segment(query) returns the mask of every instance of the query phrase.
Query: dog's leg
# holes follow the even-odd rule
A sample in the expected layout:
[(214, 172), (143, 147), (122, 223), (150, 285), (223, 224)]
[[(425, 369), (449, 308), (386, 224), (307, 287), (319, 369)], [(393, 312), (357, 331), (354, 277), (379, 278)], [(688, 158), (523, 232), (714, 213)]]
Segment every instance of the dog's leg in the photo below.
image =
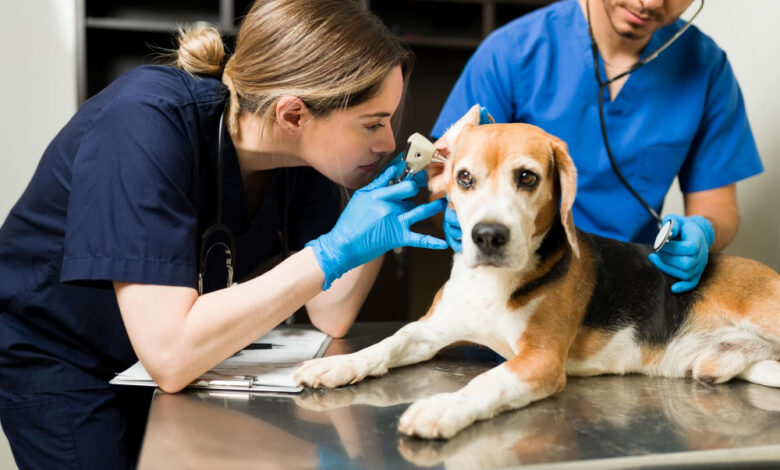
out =
[(312, 387), (332, 388), (358, 382), (368, 376), (381, 376), (390, 368), (412, 364), (432, 358), (440, 349), (463, 338), (451, 325), (432, 314), (421, 320), (408, 324), (388, 338), (374, 345), (352, 354), (328, 357), (310, 360), (303, 363), (296, 372), (295, 379), (298, 383)]
[(544, 398), (563, 389), (565, 382), (564, 362), (551, 350), (526, 350), (521, 354), (473, 379), (468, 385), (456, 392), (439, 394), (416, 402), (410, 406), (400, 419), (399, 430), (408, 435), (415, 435), (426, 438), (450, 438), (462, 429), (476, 421), (490, 418), (505, 410), (521, 408), (533, 401)]
[(780, 363), (776, 360), (761, 360), (750, 365), (739, 373), (738, 377), (744, 380), (754, 383), (771, 387), (780, 388)]
[(700, 382), (709, 383), (722, 383), (739, 376), (749, 381), (775, 387), (780, 386), (780, 366), (775, 359), (776, 355), (773, 345), (764, 339), (742, 330), (727, 329), (725, 333), (720, 334), (720, 340), (701, 353), (699, 357), (694, 361), (692, 369), (693, 377)]

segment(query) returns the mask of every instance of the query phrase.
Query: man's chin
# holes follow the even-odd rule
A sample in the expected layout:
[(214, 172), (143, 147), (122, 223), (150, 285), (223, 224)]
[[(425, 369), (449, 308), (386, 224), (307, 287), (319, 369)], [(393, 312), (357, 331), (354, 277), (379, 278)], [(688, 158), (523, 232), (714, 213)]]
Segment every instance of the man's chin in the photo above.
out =
[(649, 32), (634, 30), (630, 28), (626, 28), (625, 30), (621, 31), (617, 31), (622, 38), (636, 41), (646, 39), (644, 40), (649, 40), (649, 38), (652, 34), (652, 32), (648, 33)]
[(625, 39), (634, 40), (649, 40), (650, 38), (657, 28), (651, 27), (643, 27), (631, 24), (630, 22), (625, 22), (617, 25), (613, 24), (613, 30), (620, 36)]

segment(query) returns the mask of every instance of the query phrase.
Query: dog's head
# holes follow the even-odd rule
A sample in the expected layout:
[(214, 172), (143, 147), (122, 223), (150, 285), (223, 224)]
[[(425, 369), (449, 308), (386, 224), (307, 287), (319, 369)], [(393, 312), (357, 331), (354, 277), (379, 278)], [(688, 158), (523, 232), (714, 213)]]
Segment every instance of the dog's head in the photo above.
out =
[(575, 255), (580, 256), (571, 210), (576, 191), (576, 170), (565, 143), (535, 126), (520, 123), (479, 125), (479, 107), (475, 106), (450, 128), (435, 144), (436, 150), (446, 158), (446, 163), (432, 164), (428, 166), (429, 188), (433, 194), (447, 192), (451, 205), (456, 211), (463, 233), (463, 254), (468, 267), (491, 266), (516, 270), (524, 268), (559, 214), (569, 244)]

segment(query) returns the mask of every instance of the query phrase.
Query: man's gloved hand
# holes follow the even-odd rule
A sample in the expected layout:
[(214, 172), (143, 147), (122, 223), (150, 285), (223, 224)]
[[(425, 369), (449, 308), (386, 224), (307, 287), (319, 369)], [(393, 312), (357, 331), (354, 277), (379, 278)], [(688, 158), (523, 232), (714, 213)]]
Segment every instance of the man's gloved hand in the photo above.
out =
[(658, 253), (651, 253), (648, 258), (658, 269), (667, 274), (682, 280), (673, 284), (671, 288), (672, 292), (679, 293), (688, 291), (696, 287), (707, 264), (709, 249), (714, 240), (714, 230), (711, 223), (705, 218), (697, 215), (686, 217), (674, 214), (669, 214), (662, 221), (673, 220), (671, 239)]
[(462, 230), (458, 221), (456, 211), (449, 207), (449, 199), (447, 195), (446, 200), (448, 203), (444, 213), (443, 222), (443, 228), (446, 240), (449, 246), (454, 252), (458, 252), (462, 251)]
[(382, 173), (366, 186), (355, 192), (331, 231), (305, 244), (312, 247), (318, 262), (325, 275), (323, 290), (327, 290), (333, 281), (352, 269), (374, 259), (389, 250), (403, 246), (409, 246), (434, 249), (446, 249), (448, 245), (445, 241), (437, 238), (412, 232), (409, 227), (415, 223), (430, 217), (443, 210), (445, 205), (442, 199), (415, 207), (412, 201), (405, 200), (416, 195), (420, 186), (415, 177), (391, 186), (387, 186), (391, 179), (397, 175), (397, 167), (391, 164)]

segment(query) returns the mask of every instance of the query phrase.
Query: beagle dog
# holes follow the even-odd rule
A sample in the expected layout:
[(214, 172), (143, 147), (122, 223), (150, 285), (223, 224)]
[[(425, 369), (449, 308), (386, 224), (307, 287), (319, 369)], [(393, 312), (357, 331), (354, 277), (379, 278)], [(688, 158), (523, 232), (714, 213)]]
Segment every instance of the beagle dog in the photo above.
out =
[(427, 314), (379, 343), (352, 354), (311, 360), (301, 365), (296, 374), (298, 382), (309, 387), (336, 387), (387, 373), (388, 369), (427, 360), (449, 344), (464, 341), (485, 345), (508, 360), (478, 376), (457, 392), (439, 394), (416, 401), (403, 413), (398, 427), (402, 433), (428, 438), (449, 438), (476, 421), (490, 418), (503, 411), (520, 408), (564, 389), (567, 375), (582, 376), (637, 373), (670, 377), (687, 377), (709, 384), (725, 382), (735, 377), (772, 387), (780, 387), (780, 274), (753, 260), (713, 254), (696, 290), (675, 295), (669, 290), (673, 281), (647, 261), (650, 246), (616, 241), (577, 230), (570, 215), (576, 189), (576, 170), (565, 143), (537, 127), (521, 123), (479, 125), (479, 106), (475, 106), (434, 145), (448, 159), (438, 167), (429, 167), (429, 187), (432, 193), (447, 192), (464, 234), (462, 253), (455, 254), (450, 278), (437, 293)]

